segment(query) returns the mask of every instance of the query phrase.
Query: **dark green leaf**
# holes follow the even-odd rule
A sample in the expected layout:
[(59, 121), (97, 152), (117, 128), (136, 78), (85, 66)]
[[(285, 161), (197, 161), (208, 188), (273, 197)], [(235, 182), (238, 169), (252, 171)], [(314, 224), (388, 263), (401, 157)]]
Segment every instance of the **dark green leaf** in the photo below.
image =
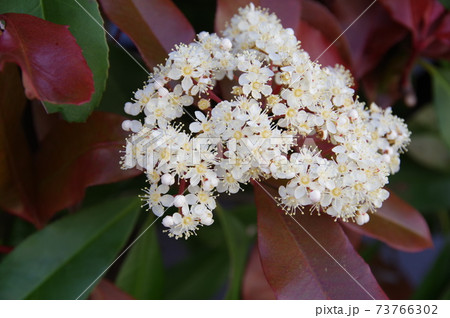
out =
[(413, 299), (438, 299), (446, 293), (448, 292), (449, 285), (450, 281), (450, 243), (447, 243), (441, 252), (439, 256), (419, 287), (414, 295)]
[(103, 21), (96, 1), (86, 0), (69, 1), (65, 0), (2, 0), (0, 7), (0, 12), (10, 12), (30, 14), (58, 24), (69, 25), (69, 29), (77, 41), (78, 45), (82, 48), (84, 57), (93, 73), (94, 77), (95, 91), (90, 102), (80, 105), (75, 105), (65, 104), (57, 105), (49, 103), (45, 103), (46, 108), (50, 113), (60, 111), (66, 120), (80, 122), (85, 121), (90, 114), (100, 102), (104, 91), (108, 74), (108, 47), (106, 41), (105, 33), (101, 26), (103, 26)]
[(447, 194), (450, 193), (450, 175), (434, 171), (426, 168), (413, 162), (412, 160), (406, 157), (402, 159), (400, 172), (390, 177), (389, 188), (393, 190), (406, 201), (422, 212), (433, 212), (437, 210), (450, 208), (450, 196)]
[(227, 277), (228, 269), (226, 250), (221, 249), (209, 249), (193, 253), (189, 259), (171, 268), (167, 273), (166, 294), (166, 299), (210, 299), (217, 298), (221, 287), (224, 286)]
[[(132, 229), (139, 211), (139, 200), (134, 198), (119, 198), (81, 211), (57, 221), (29, 237), (4, 259), (0, 265), (0, 299), (75, 299), (108, 267), (125, 243)], [(90, 292), (86, 292), (82, 298), (86, 298)]]
[(163, 295), (164, 271), (160, 250), (156, 234), (156, 225), (152, 225), (155, 221), (155, 217), (149, 217), (148, 220), (142, 227), (139, 235), (143, 234), (132, 247), (123, 264), (116, 280), (117, 286), (132, 296), (137, 299), (161, 299)]
[(110, 65), (109, 74), (104, 95), (99, 106), (99, 110), (113, 112), (122, 115), (126, 115), (124, 112), (124, 104), (132, 99), (133, 93), (138, 87), (142, 87), (144, 82), (148, 77), (146, 72), (136, 63), (132, 60), (129, 55), (116, 45), (111, 45), (110, 48), (109, 54)]
[(230, 259), (230, 278), (228, 292), (226, 296), (227, 299), (240, 299), (241, 283), (245, 269), (249, 245), (249, 239), (245, 232), (245, 229), (242, 223), (229, 212), (225, 211), (219, 206), (215, 210), (220, 220), (226, 240)]
[(438, 69), (427, 63), (424, 63), (424, 65), (429, 72), (433, 79), (433, 101), (436, 111), (441, 134), (448, 147), (450, 147), (450, 125), (448, 124), (450, 121), (450, 67), (448, 64)]
[(446, 8), (450, 10), (450, 0), (439, 0)]

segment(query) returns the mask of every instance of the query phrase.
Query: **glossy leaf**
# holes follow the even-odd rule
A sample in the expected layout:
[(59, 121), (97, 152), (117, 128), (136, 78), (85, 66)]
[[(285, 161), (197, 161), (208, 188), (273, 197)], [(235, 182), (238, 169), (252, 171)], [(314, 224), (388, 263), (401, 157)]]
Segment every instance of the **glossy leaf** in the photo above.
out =
[[(83, 198), (86, 187), (95, 185), (115, 182), (132, 177), (140, 173), (137, 169), (122, 170), (119, 164), (126, 134), (120, 127), (123, 117), (111, 113), (94, 112), (85, 124), (59, 121), (42, 142), (36, 157), (37, 177), (37, 191), (39, 214), (42, 221), (47, 221), (58, 211), (79, 202)], [(53, 195), (57, 192), (58, 196)]]
[[(0, 263), (0, 276), (2, 280), (0, 287), (0, 299), (75, 299), (109, 266), (128, 239), (139, 211), (139, 200), (135, 198), (119, 198), (84, 210), (78, 213), (63, 218), (32, 235), (23, 242)], [(82, 298), (87, 297), (90, 292), (86, 292)]]
[(1, 188), (6, 195), (1, 197), (0, 206), (6, 211), (19, 216), (40, 227), (45, 223), (57, 212), (75, 204), (83, 198), (84, 192), (88, 186), (119, 181), (132, 177), (141, 172), (137, 170), (122, 170), (119, 163), (122, 149), (128, 134), (121, 130), (120, 125), (124, 118), (117, 115), (97, 112), (93, 114), (85, 124), (71, 124), (51, 116), (44, 115), (45, 119), (52, 118), (51, 123), (43, 123), (35, 126), (40, 130), (38, 148), (32, 156), (21, 122), (24, 99), (16, 97), (21, 91), (20, 82), (14, 86), (14, 77), (6, 79), (2, 75), (2, 81), (6, 81), (7, 85), (2, 85), (1, 89), (8, 89), (8, 94), (1, 95), (6, 98), (1, 101), (2, 122), (4, 122), (4, 141), (0, 146), (2, 156), (0, 160)]
[(273, 0), (257, 0), (253, 1), (247, 0), (217, 0), (215, 23), (215, 31), (221, 33), (225, 27), (226, 23), (229, 22), (233, 15), (237, 14), (239, 8), (243, 8), (252, 2), (256, 6), (269, 9), (270, 13), (275, 13), (285, 28), (290, 28), (295, 29), (299, 22), (300, 18), (300, 1), (294, 0), (277, 1)]
[(89, 299), (94, 300), (133, 300), (134, 298), (120, 289), (107, 279), (100, 280), (100, 282), (92, 292)]
[(242, 223), (231, 214), (231, 212), (224, 211), (221, 207), (217, 207), (215, 210), (219, 218), (226, 239), (230, 260), (230, 277), (228, 291), (226, 297), (228, 299), (240, 299), (241, 283), (245, 268), (247, 257), (249, 244), (249, 240), (245, 233), (245, 229)]
[(276, 298), (274, 292), (267, 281), (262, 267), (258, 250), (257, 245), (252, 251), (248, 262), (243, 280), (242, 293), (242, 298), (245, 300), (275, 300)]
[(270, 285), (279, 299), (386, 299), (386, 296), (379, 286), (372, 274), (369, 267), (355, 251), (339, 225), (326, 215), (319, 216), (299, 213), (294, 217), (287, 215), (278, 207), (274, 198), (277, 194), (274, 188), (267, 188), (268, 194), (258, 183), (255, 187), (255, 198), (258, 211), (258, 246), (265, 275)]
[(446, 143), (450, 148), (450, 125), (448, 125), (450, 118), (450, 65), (446, 65), (440, 69), (435, 68), (429, 64), (424, 64), (424, 65), (432, 77), (433, 81), (433, 104), (435, 108), (438, 119), (439, 129), (440, 127), (441, 136)]
[(317, 2), (310, 0), (303, 0), (301, 10), (301, 20), (295, 30), (298, 38), (301, 42), (302, 48), (306, 50), (310, 55), (312, 60), (316, 60), (323, 65), (335, 66), (335, 64), (341, 64), (346, 66), (347, 68), (351, 68), (351, 62), (349, 46), (346, 38), (341, 36), (343, 31), (338, 21), (325, 6)]
[(171, 0), (152, 0), (148, 1), (136, 0), (99, 0), (104, 11), (109, 18), (124, 32), (133, 40), (146, 63), (148, 67), (152, 67), (159, 63), (163, 63), (169, 51), (177, 44), (191, 42), (195, 36), (195, 32), (189, 22)]
[(76, 39), (78, 45), (81, 47), (83, 55), (87, 62), (93, 74), (95, 90), (90, 101), (81, 105), (65, 104), (57, 104), (45, 103), (46, 109), (50, 112), (60, 111), (66, 120), (79, 122), (84, 121), (98, 105), (102, 98), (108, 75), (108, 49), (104, 30), (102, 28), (103, 22), (97, 1), (85, 0), (70, 1), (62, 0), (45, 0), (45, 2), (38, 0), (3, 0), (0, 5), (0, 12), (10, 12), (30, 14), (35, 16), (57, 24), (68, 25), (71, 33)]
[(380, 240), (395, 248), (406, 251), (412, 252), (416, 252), (433, 246), (432, 240), (429, 229), (426, 222), (420, 213), (414, 208), (391, 192), (389, 198), (384, 202), (382, 207), (375, 213), (370, 215), (370, 221), (363, 226), (359, 226), (352, 222), (347, 223), (343, 223), (343, 225), (357, 232)]
[(6, 62), (12, 62), (17, 64), (21, 67), (23, 81), (27, 97), (31, 99), (35, 98), (55, 103), (68, 103), (81, 104), (90, 100), (94, 90), (93, 76), (83, 56), (80, 48), (66, 26), (58, 25), (30, 15), (10, 13), (0, 15), (0, 20), (4, 21), (5, 27), (0, 36), (0, 70)]
[(145, 231), (145, 232), (132, 247), (128, 253), (117, 277), (116, 282), (117, 286), (137, 299), (161, 299), (163, 295), (164, 277), (164, 269), (160, 250), (156, 234), (156, 224), (152, 225), (155, 220), (155, 217), (149, 217), (147, 221), (142, 227), (139, 235)]
[(373, 0), (349, 0), (345, 1), (333, 0), (324, 0), (327, 6), (341, 25), (342, 30), (346, 30), (342, 37), (347, 38), (350, 48), (350, 52), (353, 65), (352, 73), (358, 80), (367, 73), (377, 67), (381, 60), (393, 46), (406, 37), (407, 31), (397, 23), (391, 19), (387, 11), (378, 1), (373, 4)]

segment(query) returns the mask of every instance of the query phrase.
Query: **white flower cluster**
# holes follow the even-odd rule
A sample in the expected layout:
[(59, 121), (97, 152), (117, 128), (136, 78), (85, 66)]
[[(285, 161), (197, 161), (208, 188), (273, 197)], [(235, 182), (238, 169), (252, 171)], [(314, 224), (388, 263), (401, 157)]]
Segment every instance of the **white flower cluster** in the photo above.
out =
[[(126, 153), (122, 163), (124, 168), (137, 167), (146, 171), (150, 185), (143, 197), (147, 206), (158, 216), (162, 216), (166, 208), (173, 206), (178, 207), (178, 212), (164, 217), (163, 224), (171, 236), (188, 238), (202, 225), (212, 225), (217, 193), (237, 193), (249, 180), (283, 179), (285, 185), (279, 187), (279, 202), (289, 214), (304, 207), (364, 225), (369, 219), (368, 212), (380, 207), (389, 194), (383, 187), (388, 181), (388, 175), (399, 170), (399, 155), (408, 143), (410, 134), (402, 120), (394, 116), (389, 109), (383, 110), (373, 104), (369, 109), (355, 98), (350, 73), (340, 66), (324, 67), (311, 61), (308, 54), (301, 49), (292, 29), (284, 29), (275, 15), (249, 5), (233, 17), (222, 38), (215, 34), (201, 33), (193, 44), (177, 46), (163, 65), (158, 66), (144, 88), (136, 92), (134, 102), (125, 104), (125, 111), (131, 115), (145, 114), (144, 120), (125, 121), (122, 128), (134, 132), (127, 141)], [(179, 194), (168, 194), (172, 184)], [(182, 124), (187, 120), (191, 121), (187, 127)]]

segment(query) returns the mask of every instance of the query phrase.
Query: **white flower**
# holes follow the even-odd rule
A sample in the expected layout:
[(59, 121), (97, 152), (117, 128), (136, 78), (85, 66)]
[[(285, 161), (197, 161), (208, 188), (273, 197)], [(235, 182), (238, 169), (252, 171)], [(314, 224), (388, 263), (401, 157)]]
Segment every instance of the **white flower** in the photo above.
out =
[[(280, 179), (287, 183), (279, 188), (279, 201), (288, 214), (306, 210), (324, 212), (332, 217), (352, 220), (361, 225), (369, 221), (369, 212), (375, 212), (390, 195), (383, 187), (388, 183), (388, 176), (399, 170), (400, 156), (410, 141), (410, 133), (402, 120), (393, 115), (390, 107), (384, 110), (373, 104), (368, 108), (354, 96), (353, 80), (349, 72), (341, 66), (331, 68), (312, 62), (307, 52), (301, 49), (292, 29), (285, 29), (275, 15), (250, 4), (233, 17), (224, 32), (225, 38), (202, 31), (195, 42), (176, 46), (164, 64), (155, 67), (151, 78), (142, 89), (137, 90), (132, 101), (125, 104), (124, 109), (127, 114), (143, 118), (123, 121), (122, 128), (130, 132), (121, 163), (124, 170), (136, 167), (144, 171), (151, 186), (144, 190), (143, 203), (158, 216), (162, 216), (165, 208), (175, 206), (179, 211), (163, 218), (162, 222), (171, 237), (187, 238), (196, 233), (199, 227), (212, 225), (217, 193), (237, 194), (250, 180)], [(219, 82), (226, 77), (232, 84), (218, 86)], [(178, 195), (168, 195), (169, 187), (176, 188)], [(185, 122), (193, 113), (196, 117), (184, 127)], [(220, 99), (232, 95), (230, 100)]]

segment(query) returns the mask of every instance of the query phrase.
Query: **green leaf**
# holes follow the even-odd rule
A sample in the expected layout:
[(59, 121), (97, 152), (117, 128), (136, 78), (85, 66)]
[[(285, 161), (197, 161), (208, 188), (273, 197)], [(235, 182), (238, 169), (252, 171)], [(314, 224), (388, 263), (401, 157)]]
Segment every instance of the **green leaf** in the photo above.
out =
[(179, 300), (184, 299), (210, 299), (217, 298), (220, 289), (226, 281), (228, 270), (226, 251), (222, 249), (210, 249), (204, 250), (196, 251), (190, 258), (183, 262), (178, 264), (169, 270), (167, 274), (166, 293), (166, 298)]
[[(119, 198), (81, 211), (57, 221), (29, 237), (4, 259), (0, 265), (0, 299), (75, 299), (109, 266), (126, 242), (132, 230), (139, 211), (139, 200), (135, 198)], [(81, 298), (85, 298), (90, 294), (86, 291)]]
[(424, 67), (428, 70), (433, 79), (433, 103), (437, 113), (438, 121), (439, 126), (441, 134), (448, 147), (450, 147), (450, 125), (447, 124), (450, 122), (450, 64), (445, 64), (439, 69), (434, 67), (428, 63), (423, 63)]
[(450, 0), (439, 0), (444, 6), (445, 7), (450, 10)]
[(450, 191), (450, 175), (432, 170), (424, 167), (414, 162), (407, 157), (402, 158), (401, 169), (397, 174), (390, 176), (389, 188), (393, 190), (406, 201), (423, 213), (450, 208), (450, 196), (447, 195)]
[(50, 113), (57, 112), (61, 112), (66, 120), (70, 121), (81, 122), (85, 121), (95, 108), (100, 102), (105, 89), (108, 72), (108, 47), (106, 41), (105, 33), (101, 26), (103, 26), (103, 21), (96, 1), (86, 0), (69, 1), (65, 0), (2, 0), (0, 7), (0, 12), (9, 12), (30, 14), (58, 24), (69, 25), (69, 29), (77, 41), (78, 45), (82, 48), (84, 57), (93, 73), (94, 77), (95, 91), (90, 102), (80, 105), (62, 104), (58, 105), (45, 102), (45, 107)]
[(225, 211), (219, 206), (215, 210), (218, 216), (224, 232), (230, 257), (230, 278), (228, 291), (226, 297), (228, 299), (240, 299), (241, 284), (245, 269), (249, 245), (249, 239), (246, 234), (243, 224), (229, 212)]
[(155, 222), (154, 217), (149, 217), (147, 221), (142, 227), (140, 233), (141, 237), (138, 236), (138, 240), (132, 247), (123, 264), (116, 280), (117, 286), (132, 296), (137, 299), (161, 299), (163, 295), (164, 271), (162, 259), (155, 229), (157, 225), (151, 225)]
[(126, 115), (124, 111), (124, 104), (132, 99), (133, 93), (138, 87), (142, 87), (144, 82), (148, 77), (147, 73), (134, 61), (130, 57), (124, 50), (115, 45), (110, 45), (109, 52), (110, 69), (105, 91), (101, 102), (99, 106), (99, 110), (116, 113), (122, 115)]
[(450, 279), (450, 271), (448, 270), (450, 267), (450, 242), (448, 242), (442, 250), (439, 256), (419, 287), (416, 291), (413, 297), (415, 299), (439, 299), (440, 296), (444, 296), (448, 291)]

